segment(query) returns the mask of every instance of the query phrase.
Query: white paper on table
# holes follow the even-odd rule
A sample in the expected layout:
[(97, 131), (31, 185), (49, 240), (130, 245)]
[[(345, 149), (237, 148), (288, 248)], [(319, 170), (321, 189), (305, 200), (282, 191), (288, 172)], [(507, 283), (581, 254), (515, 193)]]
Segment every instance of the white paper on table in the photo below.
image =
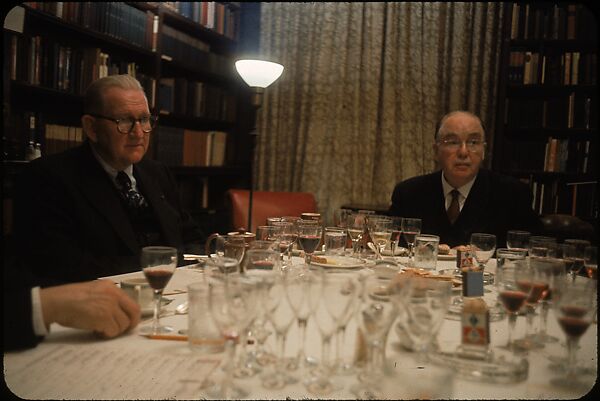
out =
[(24, 354), (5, 355), (5, 367), (10, 364), (10, 369), (5, 369), (5, 379), (9, 389), (18, 396), (25, 399), (195, 399), (202, 398), (203, 391), (201, 387), (204, 379), (208, 377), (219, 364), (218, 360), (205, 359), (193, 352), (185, 353), (174, 353), (164, 349), (132, 349), (131, 347), (82, 344), (70, 344), (59, 343), (45, 346), (43, 353), (31, 352)]

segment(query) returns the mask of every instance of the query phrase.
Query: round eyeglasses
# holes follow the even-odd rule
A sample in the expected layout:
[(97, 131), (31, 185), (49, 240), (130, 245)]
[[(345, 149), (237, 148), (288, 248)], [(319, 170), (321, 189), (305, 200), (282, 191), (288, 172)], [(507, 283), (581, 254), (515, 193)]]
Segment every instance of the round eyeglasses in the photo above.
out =
[(139, 122), (142, 130), (145, 133), (149, 133), (157, 125), (158, 117), (153, 115), (139, 118), (140, 119), (126, 118), (117, 119), (97, 114), (88, 113), (91, 117), (99, 118), (109, 120), (115, 122), (117, 126), (117, 130), (122, 134), (128, 134), (132, 131), (134, 127), (136, 122)]

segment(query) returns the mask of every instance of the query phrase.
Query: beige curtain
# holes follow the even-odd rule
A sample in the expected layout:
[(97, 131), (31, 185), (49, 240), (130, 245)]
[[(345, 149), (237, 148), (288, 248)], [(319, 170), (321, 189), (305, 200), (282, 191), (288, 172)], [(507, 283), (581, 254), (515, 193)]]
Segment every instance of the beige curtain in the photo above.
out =
[(409, 177), (434, 171), (432, 146), (436, 121), (449, 110), (466, 109), (479, 114), (487, 125), (491, 145), (495, 120), (497, 80), (501, 45), (502, 3), (401, 3), (261, 3), (261, 54), (266, 59), (279, 62), (285, 66), (283, 76), (266, 91), (263, 105), (258, 114), (258, 135), (255, 158), (257, 188), (262, 190), (307, 191), (315, 194), (320, 212), (327, 218), (343, 204), (354, 203), (388, 205), (394, 184)]

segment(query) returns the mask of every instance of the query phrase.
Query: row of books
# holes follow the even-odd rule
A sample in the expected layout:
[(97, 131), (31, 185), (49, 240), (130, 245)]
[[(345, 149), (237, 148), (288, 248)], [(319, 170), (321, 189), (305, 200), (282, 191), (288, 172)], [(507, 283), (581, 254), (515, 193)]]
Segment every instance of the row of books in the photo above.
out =
[(508, 171), (557, 172), (576, 174), (591, 174), (597, 168), (595, 155), (597, 151), (597, 145), (595, 141), (551, 138), (545, 144), (541, 141), (528, 140), (508, 141), (504, 144), (504, 153), (508, 155), (506, 158), (508, 160), (507, 167)]
[(237, 39), (239, 28), (239, 5), (228, 3), (210, 1), (194, 2), (161, 2), (162, 5), (175, 12), (209, 29), (213, 29), (218, 33), (227, 37), (233, 40)]
[(538, 52), (524, 51), (511, 51), (509, 57), (509, 64), (508, 77), (509, 83), (516, 84), (525, 84), (572, 85), (585, 84), (592, 85), (596, 84), (597, 78), (597, 53), (566, 52), (561, 54), (542, 54)]
[(25, 2), (29, 7), (52, 15), (56, 17), (91, 30), (113, 37), (143, 48), (152, 49), (153, 35), (156, 35), (155, 16), (151, 11), (142, 11), (124, 2)]
[(44, 125), (45, 139), (45, 147), (42, 148), (42, 154), (49, 155), (55, 153), (59, 153), (69, 148), (77, 146), (83, 142), (83, 133), (81, 127), (77, 127), (49, 124)]
[(552, 129), (564, 129), (568, 128), (590, 130), (598, 129), (598, 115), (592, 111), (597, 110), (598, 104), (597, 97), (579, 93), (571, 92), (570, 94), (548, 98), (530, 98), (506, 97), (505, 102), (505, 111), (504, 122), (508, 130), (547, 128)]
[(154, 105), (155, 80), (149, 76), (139, 72), (139, 65), (132, 61), (115, 59), (109, 54), (104, 52), (99, 48), (90, 47), (86, 48), (73, 48), (44, 36), (35, 36), (31, 37), (11, 34), (8, 56), (8, 71), (10, 79), (17, 81), (76, 94), (83, 94), (88, 85), (93, 81), (104, 76), (116, 74), (128, 74), (138, 79), (146, 91), (150, 104)]
[(151, 148), (152, 146), (153, 150), (149, 152), (152, 157), (170, 166), (198, 166), (202, 167), (213, 166), (223, 166), (225, 162), (225, 157), (227, 137), (227, 133), (219, 131), (197, 131), (180, 128), (163, 126), (159, 126), (153, 131)]
[(234, 95), (228, 92), (223, 88), (197, 81), (188, 80), (184, 78), (161, 78), (159, 82), (159, 88), (158, 109), (161, 114), (173, 114), (194, 117), (198, 117), (229, 122), (234, 122), (236, 118), (236, 99)]
[(580, 216), (590, 219), (598, 219), (598, 185), (597, 181), (570, 182), (563, 185), (556, 181), (550, 182), (532, 178), (523, 180), (531, 185), (532, 197), (532, 209), (541, 215), (550, 214), (570, 214), (574, 216)]
[(584, 27), (595, 26), (595, 17), (585, 5), (579, 4), (557, 5), (559, 4), (543, 4), (543, 1), (536, 4), (513, 3), (511, 11), (510, 39), (589, 39), (589, 31), (585, 31)]

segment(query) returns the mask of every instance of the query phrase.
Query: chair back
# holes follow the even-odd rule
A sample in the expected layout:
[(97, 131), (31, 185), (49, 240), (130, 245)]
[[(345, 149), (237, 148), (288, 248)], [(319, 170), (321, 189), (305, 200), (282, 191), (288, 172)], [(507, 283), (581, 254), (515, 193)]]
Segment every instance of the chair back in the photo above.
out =
[(541, 219), (546, 235), (554, 237), (560, 242), (570, 238), (577, 239), (584, 239), (594, 241), (596, 238), (594, 227), (591, 223), (585, 221), (575, 216), (564, 214), (549, 214), (541, 217)]
[[(303, 192), (253, 191), (252, 219), (251, 226), (248, 231), (255, 233), (258, 225), (266, 225), (266, 217), (295, 216), (299, 216), (304, 212), (317, 212), (317, 207), (315, 198), (313, 193)], [(246, 228), (248, 219), (249, 190), (235, 189), (229, 189), (226, 194), (229, 207), (231, 211), (231, 224), (230, 229), (234, 230), (242, 227)]]

